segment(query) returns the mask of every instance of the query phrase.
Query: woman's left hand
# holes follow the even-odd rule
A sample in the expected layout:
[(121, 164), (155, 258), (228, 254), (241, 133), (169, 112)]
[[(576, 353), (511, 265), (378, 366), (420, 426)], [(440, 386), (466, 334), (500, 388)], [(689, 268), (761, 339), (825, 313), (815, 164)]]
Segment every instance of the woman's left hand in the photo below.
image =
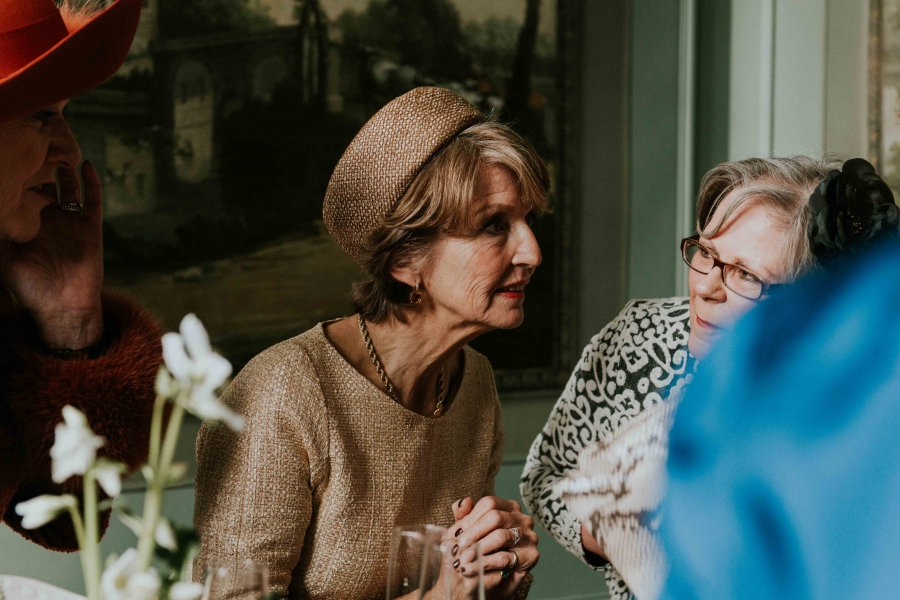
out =
[[(34, 239), (24, 244), (16, 244), (10, 241), (0, 241), (0, 280), (16, 297), (21, 305), (30, 312), (37, 325), (42, 343), (51, 348), (74, 349), (85, 348), (99, 341), (103, 333), (101, 290), (103, 279), (102, 214), (102, 194), (99, 176), (91, 164), (86, 161), (82, 167), (82, 176), (86, 188), (82, 214), (63, 211), (54, 203), (42, 209), (40, 231)], [(59, 167), (60, 204), (80, 203), (81, 190), (77, 170)]]
[[(519, 502), (486, 495), (476, 503), (467, 497), (453, 504), (453, 511), (456, 522), (450, 529), (451, 535), (458, 539), (459, 547), (465, 549), (477, 540), (481, 549), (485, 580), (485, 588), (492, 598), (511, 598), (522, 582), (527, 572), (535, 566), (539, 559), (538, 538), (533, 528), (534, 522), (531, 517), (522, 513)], [(460, 567), (464, 567), (465, 563), (472, 560), (470, 553), (463, 550), (460, 554)], [(501, 573), (505, 569), (512, 569), (505, 580)], [(516, 542), (516, 532), (512, 529), (518, 529), (519, 538)]]

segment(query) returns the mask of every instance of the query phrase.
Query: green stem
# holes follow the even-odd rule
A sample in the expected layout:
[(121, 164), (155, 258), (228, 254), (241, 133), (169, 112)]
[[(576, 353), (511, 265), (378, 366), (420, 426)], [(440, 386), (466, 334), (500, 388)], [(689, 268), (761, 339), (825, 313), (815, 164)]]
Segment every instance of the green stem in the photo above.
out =
[(160, 509), (160, 495), (156, 492), (155, 485), (155, 476), (145, 495), (144, 509), (142, 521), (144, 528), (139, 538), (137, 547), (140, 570), (144, 571), (149, 567), (152, 560), (155, 543), (155, 531)]
[(169, 474), (169, 470), (173, 459), (179, 436), (185, 411), (183, 402), (187, 400), (183, 398), (179, 398), (174, 407), (170, 417), (158, 465), (161, 473), (160, 478), (159, 487), (164, 489)]
[(78, 506), (68, 508), (72, 522), (81, 556), (82, 570), (86, 591), (88, 591), (88, 596), (93, 590), (89, 574), (91, 569), (88, 560), (85, 545), (85, 533), (84, 524)]
[(71, 516), (79, 549), (84, 549), (84, 527), (82, 519), (77, 506), (68, 509)]
[(143, 572), (151, 566), (155, 544), (155, 531), (163, 506), (162, 498), (180, 431), (184, 415), (184, 398), (179, 397), (176, 401), (169, 419), (161, 451), (154, 472), (153, 481), (149, 484), (145, 499), (143, 518), (144, 529), (138, 543), (139, 568)]
[(150, 443), (148, 461), (150, 466), (155, 473), (158, 466), (160, 446), (160, 440), (164, 410), (167, 399), (164, 395), (158, 394), (155, 401), (153, 411), (150, 436)]
[(97, 483), (92, 470), (88, 470), (83, 479), (83, 516), (83, 523), (79, 517), (76, 530), (81, 529), (81, 540), (80, 544), (85, 585), (87, 595), (90, 600), (99, 600), (100, 561), (99, 546), (99, 527)]

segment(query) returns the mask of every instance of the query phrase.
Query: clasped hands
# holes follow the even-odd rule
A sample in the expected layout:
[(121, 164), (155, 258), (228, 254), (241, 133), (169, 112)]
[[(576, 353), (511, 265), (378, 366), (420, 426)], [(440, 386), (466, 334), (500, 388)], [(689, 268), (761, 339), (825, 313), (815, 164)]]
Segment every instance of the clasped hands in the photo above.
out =
[(475, 503), (469, 496), (454, 503), (453, 510), (455, 522), (448, 530), (448, 544), (455, 559), (452, 566), (459, 571), (472, 586), (477, 585), (477, 571), (472, 564), (476, 556), (473, 544), (478, 541), (481, 550), (485, 587), (490, 598), (502, 599), (512, 597), (521, 584), (527, 572), (535, 566), (539, 560), (538, 541), (533, 519), (523, 513), (518, 502), (487, 495)]
[(59, 167), (57, 175), (60, 187), (60, 203), (52, 203), (41, 210), (40, 232), (32, 239), (15, 242), (8, 239), (0, 241), (0, 282), (34, 318), (41, 341), (47, 348), (82, 349), (97, 343), (103, 335), (101, 292), (103, 277), (102, 216), (102, 194), (99, 176), (91, 164), (85, 161), (81, 170), (85, 190), (82, 214), (61, 210), (59, 204), (81, 204), (81, 186), (76, 168)]

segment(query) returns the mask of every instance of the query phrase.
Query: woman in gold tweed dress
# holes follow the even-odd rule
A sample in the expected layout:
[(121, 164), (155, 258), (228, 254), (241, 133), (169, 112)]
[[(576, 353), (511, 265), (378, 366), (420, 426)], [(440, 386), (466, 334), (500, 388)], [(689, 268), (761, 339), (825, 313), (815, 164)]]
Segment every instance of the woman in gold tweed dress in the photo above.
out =
[(489, 121), (461, 97), (439, 87), (416, 88), (383, 108), (361, 129), (335, 169), (325, 197), (324, 220), (331, 235), (370, 277), (351, 292), (358, 315), (319, 325), (258, 355), (235, 379), (223, 399), (245, 416), (248, 427), (240, 434), (205, 425), (199, 437), (195, 524), (203, 543), (194, 573), (200, 577), (204, 563), (214, 559), (250, 558), (268, 564), (271, 586), (292, 598), (358, 600), (384, 597), (391, 528), (401, 524), (431, 523), (449, 527), (462, 549), (475, 540), (481, 543), (489, 598), (525, 598), (538, 555), (533, 523), (516, 502), (494, 497), (494, 478), (500, 468), (503, 438), (499, 402), (489, 361), (466, 344), (491, 329), (516, 327), (523, 321), (524, 288), (542, 259), (529, 220), (547, 210), (548, 176), (545, 166), (530, 146), (508, 128)]

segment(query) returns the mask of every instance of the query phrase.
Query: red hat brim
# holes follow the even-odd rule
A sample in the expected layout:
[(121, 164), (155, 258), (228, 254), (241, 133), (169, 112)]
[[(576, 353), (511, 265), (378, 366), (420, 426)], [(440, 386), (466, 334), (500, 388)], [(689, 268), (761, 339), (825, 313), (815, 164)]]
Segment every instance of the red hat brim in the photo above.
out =
[(116, 0), (113, 4), (95, 16), (83, 26), (72, 32), (40, 56), (14, 73), (0, 80), (0, 123), (22, 118), (53, 104), (60, 102), (95, 87), (113, 75), (125, 60), (136, 32), (143, 0)]

